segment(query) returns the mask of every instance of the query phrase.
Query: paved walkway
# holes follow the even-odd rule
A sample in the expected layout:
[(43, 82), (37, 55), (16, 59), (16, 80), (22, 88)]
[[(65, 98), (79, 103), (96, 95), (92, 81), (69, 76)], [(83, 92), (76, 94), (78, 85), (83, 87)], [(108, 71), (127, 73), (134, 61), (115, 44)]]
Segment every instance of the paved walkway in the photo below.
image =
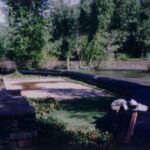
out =
[(57, 100), (63, 100), (79, 98), (92, 97), (111, 96), (111, 95), (105, 92), (103, 91), (105, 90), (97, 90), (89, 86), (85, 85), (80, 85), (82, 84), (72, 82), (59, 77), (54, 78), (50, 78), (40, 78), (39, 79), (31, 78), (11, 79), (7, 78), (5, 80), (5, 85), (8, 90), (21, 90), (21, 94), (26, 97), (31, 98), (44, 98), (49, 97), (53, 98)]

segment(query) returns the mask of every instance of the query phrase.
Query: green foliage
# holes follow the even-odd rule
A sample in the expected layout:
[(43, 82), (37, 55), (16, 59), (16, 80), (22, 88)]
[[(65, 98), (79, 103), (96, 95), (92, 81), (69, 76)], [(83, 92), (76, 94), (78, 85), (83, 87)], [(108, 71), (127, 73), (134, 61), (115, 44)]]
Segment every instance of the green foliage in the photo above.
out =
[(57, 9), (53, 12), (52, 17), (52, 27), (53, 25), (52, 34), (53, 40), (56, 40), (60, 38), (67, 37), (75, 33), (75, 27), (76, 29), (75, 22), (76, 24), (75, 20), (76, 14), (75, 15), (75, 10), (71, 8), (69, 8), (64, 5), (60, 6), (62, 7), (55, 8)]
[[(86, 6), (84, 9), (84, 3), (83, 6), (81, 4), (81, 9), (79, 19), (79, 32), (82, 34), (84, 34), (88, 36), (88, 41), (91, 41), (92, 40), (95, 33), (97, 32), (99, 20), (98, 19), (98, 9), (97, 4), (94, 0), (88, 7), (88, 9), (87, 8)], [(88, 10), (89, 10), (90, 11), (86, 11)]]
[(38, 122), (39, 130), (39, 136), (40, 138), (38, 143), (40, 144), (38, 145), (44, 145), (47, 149), (47, 147), (56, 148), (78, 148), (82, 149), (91, 148), (95, 148), (106, 147), (110, 140), (110, 134), (107, 132), (100, 132), (96, 130), (68, 130), (64, 124), (52, 118), (48, 118), (45, 120), (41, 120)]
[(77, 9), (70, 8), (62, 4), (62, 5), (55, 10), (52, 15), (52, 27), (53, 25), (52, 34), (52, 40), (54, 43), (54, 50), (55, 48), (54, 54), (62, 60), (66, 60), (67, 62), (67, 66), (68, 70), (70, 68), (69, 65), (70, 60), (72, 57), (74, 53), (76, 47), (76, 43), (75, 36), (77, 28), (77, 18), (78, 14), (76, 10)]
[(110, 25), (111, 21), (111, 19), (112, 17), (114, 12), (114, 8), (115, 6), (113, 1), (111, 0), (104, 0), (102, 1), (96, 0), (98, 12), (99, 25), (99, 29), (100, 28), (104, 30), (103, 33), (106, 29), (107, 32)]
[(50, 98), (45, 98), (47, 99), (30, 99), (28, 100), (30, 104), (34, 107), (39, 118), (44, 117), (44, 116), (47, 117), (47, 116), (50, 112), (56, 110), (57, 108), (58, 110), (60, 106), (59, 105), (54, 99)]
[[(39, 64), (43, 64), (50, 59), (55, 58), (61, 60), (66, 60), (68, 69), (69, 69), (70, 60), (77, 60), (85, 62), (89, 66), (87, 67), (97, 66), (104, 60), (109, 53), (117, 52), (126, 54), (130, 57), (145, 57), (150, 48), (150, 11), (149, 7), (150, 3), (149, 0), (93, 0), (81, 0), (80, 5), (74, 6), (66, 5), (63, 1), (39, 0), (23, 0), (19, 1), (9, 0), (7, 2), (9, 9), (8, 21), (9, 25), (9, 30), (5, 28), (5, 32), (1, 32), (4, 28), (0, 26), (0, 50), (2, 59), (8, 58), (14, 60), (20, 68), (38, 68)], [(97, 65), (93, 62), (97, 60)]]
[(15, 60), (18, 66), (19, 67), (23, 68), (30, 67), (37, 67), (38, 65), (38, 60), (40, 59), (40, 55), (43, 48), (45, 44), (44, 33), (44, 19), (42, 15), (41, 13), (40, 15), (39, 9), (42, 9), (42, 2), (38, 2), (33, 0), (31, 1), (15, 1), (17, 2), (12, 1), (8, 1), (9, 8), (10, 10), (9, 14), (10, 36), (11, 45), (10, 50), (9, 50), (7, 55), (10, 59)]
[(117, 55), (117, 60), (121, 60), (126, 61), (130, 58), (129, 57), (127, 54), (119, 53)]
[[(102, 32), (100, 32), (96, 34), (91, 42), (89, 43), (87, 38), (86, 37), (82, 37), (82, 40), (84, 40), (82, 44), (81, 45), (81, 53), (82, 61), (85, 61), (88, 67), (89, 65), (92, 68), (96, 66), (93, 66), (95, 61), (97, 64), (94, 64), (97, 66), (100, 61), (103, 61), (101, 60), (105, 59), (106, 52), (105, 49), (106, 49), (105, 45), (106, 43), (105, 38)], [(105, 44), (104, 42), (105, 40)]]
[[(119, 34), (118, 38), (116, 39), (116, 43), (118, 43), (119, 47), (119, 51), (127, 54), (131, 56), (132, 57), (138, 57), (142, 56), (142, 57), (146, 55), (146, 53), (149, 49), (145, 42), (146, 40), (147, 42), (149, 41), (149, 37), (150, 35), (148, 31), (148, 24), (145, 22), (149, 22), (150, 18), (150, 13), (147, 7), (149, 3), (148, 1), (130, 0), (125, 1), (123, 0), (114, 0), (115, 8), (114, 13), (111, 24), (111, 29), (117, 30), (117, 31)], [(146, 31), (146, 35), (145, 33)]]
[(6, 59), (6, 55), (9, 45), (8, 36), (7, 27), (3, 26), (5, 25), (0, 25), (0, 59)]
[(88, 5), (86, 6), (89, 8), (84, 8), (85, 3), (82, 3), (81, 7), (80, 18), (79, 16), (80, 31), (79, 29), (81, 36), (82, 34), (81, 40), (81, 44), (80, 42), (81, 48), (81, 59), (85, 61), (87, 65), (91, 68), (99, 66), (103, 60), (106, 60), (106, 56), (108, 51), (108, 45), (110, 45), (108, 41), (109, 39), (110, 32), (109, 31), (110, 21), (113, 14), (113, 11), (114, 7), (113, 2), (109, 0), (101, 1), (95, 0), (97, 1), (93, 1)]

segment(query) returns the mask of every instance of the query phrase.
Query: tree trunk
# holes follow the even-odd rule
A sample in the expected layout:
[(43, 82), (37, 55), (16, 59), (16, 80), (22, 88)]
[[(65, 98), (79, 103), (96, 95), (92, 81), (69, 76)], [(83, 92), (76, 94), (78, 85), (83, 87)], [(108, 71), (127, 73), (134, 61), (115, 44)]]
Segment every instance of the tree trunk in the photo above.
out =
[(67, 60), (67, 70), (70, 70), (70, 57), (68, 53)]
[(89, 67), (92, 71), (93, 70), (92, 59), (92, 57), (89, 62)]
[(80, 58), (79, 61), (79, 68), (82, 69), (82, 63)]
[(143, 60), (144, 56), (144, 51), (142, 47), (142, 52), (141, 57)]
[(76, 37), (76, 50), (79, 61), (79, 68), (80, 70), (82, 66), (81, 62), (80, 51), (81, 51), (80, 44), (80, 39), (79, 32), (77, 30)]

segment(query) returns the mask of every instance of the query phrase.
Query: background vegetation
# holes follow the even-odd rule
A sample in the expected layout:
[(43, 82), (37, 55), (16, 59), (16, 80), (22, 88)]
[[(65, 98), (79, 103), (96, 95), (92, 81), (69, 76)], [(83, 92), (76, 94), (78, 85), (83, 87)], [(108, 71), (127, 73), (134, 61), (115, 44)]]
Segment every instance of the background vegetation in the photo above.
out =
[(107, 60), (108, 56), (112, 54), (119, 58), (142, 58), (147, 56), (145, 55), (149, 52), (150, 44), (150, 8), (149, 10), (150, 0), (81, 0), (80, 4), (71, 6), (63, 2), (63, 0), (59, 1), (47, 0), (8, 0), (6, 1), (8, 8), (8, 26), (4, 25), (0, 26), (0, 59), (10, 59), (15, 61), (20, 68), (38, 68), (40, 64), (52, 59), (61, 60), (66, 60), (68, 69), (70, 66), (70, 60), (78, 60), (80, 63), (80, 67), (82, 67), (81, 62), (92, 68), (100, 64), (103, 60)]

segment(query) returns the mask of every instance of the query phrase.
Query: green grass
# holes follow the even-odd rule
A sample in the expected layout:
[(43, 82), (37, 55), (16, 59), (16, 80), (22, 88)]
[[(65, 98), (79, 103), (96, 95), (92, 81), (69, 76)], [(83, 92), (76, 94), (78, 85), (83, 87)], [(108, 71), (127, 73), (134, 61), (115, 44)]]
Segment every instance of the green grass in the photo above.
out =
[(99, 118), (103, 117), (106, 113), (107, 112), (96, 112), (98, 111), (82, 112), (71, 111), (64, 110), (60, 110), (52, 112), (49, 115), (54, 118), (66, 124), (68, 128), (83, 129), (95, 130), (95, 120), (96, 122), (97, 118)]
[(43, 116), (41, 117), (46, 118), (50, 117), (63, 123), (68, 127), (66, 128), (83, 129), (96, 130), (96, 122), (101, 118), (110, 110), (110, 106), (111, 102), (116, 98), (112, 97), (96, 97), (94, 98), (86, 98), (70, 100), (66, 100), (58, 102), (53, 99), (49, 98), (45, 99), (30, 99), (28, 100), (31, 105), (35, 108), (37, 116), (38, 117)]

